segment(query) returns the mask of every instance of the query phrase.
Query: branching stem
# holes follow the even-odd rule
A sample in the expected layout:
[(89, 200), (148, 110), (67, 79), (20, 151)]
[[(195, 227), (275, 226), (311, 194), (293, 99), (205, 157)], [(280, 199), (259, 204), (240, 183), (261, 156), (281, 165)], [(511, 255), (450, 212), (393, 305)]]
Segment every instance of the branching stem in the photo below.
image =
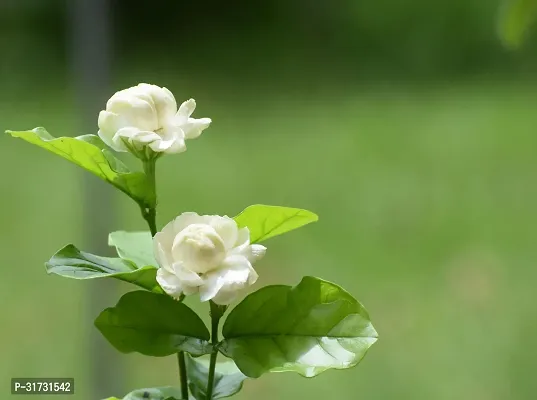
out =
[[(140, 205), (142, 216), (147, 223), (153, 237), (157, 233), (156, 220), (156, 206), (157, 202), (156, 187), (156, 159), (154, 158), (149, 160), (143, 161), (143, 169), (149, 181), (150, 187), (155, 202), (153, 206)], [(189, 400), (188, 383), (187, 376), (185, 355), (183, 351), (179, 351), (177, 354), (181, 390), (182, 400)]]
[(226, 309), (226, 306), (220, 306), (211, 301), (210, 300), (211, 331), (211, 342), (213, 346), (212, 352), (210, 357), (210, 361), (208, 379), (206, 394), (207, 400), (212, 400), (213, 393), (214, 387), (214, 382), (216, 363), (218, 352), (218, 332), (219, 322)]

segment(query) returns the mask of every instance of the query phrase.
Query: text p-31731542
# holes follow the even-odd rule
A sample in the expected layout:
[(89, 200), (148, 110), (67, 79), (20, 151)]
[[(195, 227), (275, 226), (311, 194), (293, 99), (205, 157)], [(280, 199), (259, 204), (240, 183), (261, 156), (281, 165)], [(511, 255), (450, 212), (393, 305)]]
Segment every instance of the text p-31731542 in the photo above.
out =
[(52, 394), (56, 395), (61, 394), (74, 394), (74, 378), (11, 378), (11, 394), (15, 395), (18, 394)]

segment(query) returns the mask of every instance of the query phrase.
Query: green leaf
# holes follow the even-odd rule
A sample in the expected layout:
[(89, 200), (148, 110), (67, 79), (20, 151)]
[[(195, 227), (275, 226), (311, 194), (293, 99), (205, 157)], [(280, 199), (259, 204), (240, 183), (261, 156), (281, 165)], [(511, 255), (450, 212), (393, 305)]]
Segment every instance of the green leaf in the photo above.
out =
[(172, 387), (159, 387), (157, 388), (151, 388), (139, 389), (132, 392), (128, 394), (123, 398), (111, 397), (104, 400), (182, 400), (180, 389)]
[(152, 237), (150, 231), (140, 232), (134, 232), (116, 231), (109, 234), (108, 244), (111, 246), (115, 246), (118, 254), (122, 259), (130, 261), (139, 267), (150, 266), (158, 266), (154, 256)]
[(239, 369), (247, 376), (255, 378), (267, 372), (293, 371), (307, 377), (312, 377), (328, 369), (342, 369), (354, 366), (363, 358), (371, 345), (375, 343), (378, 337), (363, 306), (348, 293), (335, 284), (313, 277), (306, 277), (295, 287), (279, 285), (265, 287), (247, 296), (229, 315), (223, 327), (223, 335), (225, 339), (221, 344), (220, 351), (225, 355), (234, 359)]
[(182, 350), (197, 356), (209, 353), (213, 347), (208, 343), (210, 335), (203, 322), (194, 311), (184, 304), (177, 301), (166, 295), (142, 291), (137, 291), (124, 294), (115, 307), (105, 309), (95, 320), (95, 325), (110, 343), (118, 350), (123, 353), (137, 352), (145, 355), (160, 357), (170, 355)]
[(507, 46), (514, 48), (519, 47), (522, 43), (532, 24), (534, 23), (537, 16), (537, 0), (505, 0), (504, 6), (500, 13), (499, 28), (500, 36)]
[(156, 280), (156, 276), (157, 268), (150, 266), (145, 266), (142, 268), (138, 268), (130, 262), (119, 258), (112, 258), (102, 257), (81, 251), (71, 244), (70, 244), (59, 250), (45, 265), (47, 272), (70, 278), (79, 279), (113, 278), (132, 283), (150, 291), (161, 293), (163, 292)]
[[(216, 363), (214, 383), (213, 399), (218, 399), (232, 396), (241, 390), (244, 381), (247, 377), (243, 374), (240, 371), (232, 360)], [(206, 392), (208, 380), (208, 375), (209, 369), (207, 360), (196, 359), (187, 355), (187, 373), (189, 380), (189, 387), (192, 394), (196, 400), (208, 400)]]
[(62, 137), (56, 138), (51, 135), (43, 128), (39, 127), (29, 131), (5, 131), (12, 136), (20, 138), (60, 156), (69, 161), (83, 168), (111, 184), (132, 198), (138, 203), (147, 207), (153, 207), (157, 201), (145, 174), (141, 172), (132, 172), (106, 148), (103, 142), (96, 135), (87, 135), (76, 137)]
[(250, 231), (250, 239), (251, 243), (257, 243), (298, 228), (318, 220), (318, 216), (312, 212), (301, 209), (275, 206), (261, 205), (251, 205), (234, 218), (239, 227), (248, 227)]

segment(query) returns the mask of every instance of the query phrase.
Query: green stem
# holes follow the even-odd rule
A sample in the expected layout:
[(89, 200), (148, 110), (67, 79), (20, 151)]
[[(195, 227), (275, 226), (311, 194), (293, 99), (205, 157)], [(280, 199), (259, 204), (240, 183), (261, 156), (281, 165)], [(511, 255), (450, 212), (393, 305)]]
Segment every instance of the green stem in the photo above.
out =
[(156, 159), (150, 159), (152, 160), (143, 161), (143, 168), (146, 175), (149, 181), (150, 189), (155, 200), (155, 204), (150, 206), (145, 204), (141, 204), (140, 206), (143, 218), (145, 219), (149, 226), (152, 237), (156, 234), (157, 230), (156, 225), (156, 172)]
[[(156, 220), (156, 201), (157, 197), (156, 192), (156, 158), (143, 161), (143, 168), (145, 173), (148, 178), (151, 190), (155, 200), (154, 206), (140, 205), (142, 216), (147, 223), (153, 237), (157, 233)], [(183, 351), (179, 351), (177, 354), (182, 400), (188, 400), (189, 398), (188, 385), (185, 356)]]
[(177, 353), (180, 380), (181, 384), (181, 391), (182, 399), (187, 400), (188, 400), (189, 396), (188, 388), (187, 383), (187, 372), (186, 367), (185, 356), (183, 351), (181, 351)]
[(218, 354), (218, 328), (220, 319), (226, 310), (226, 306), (220, 306), (216, 304), (212, 301), (210, 301), (211, 329), (211, 341), (213, 348), (210, 358), (209, 372), (208, 377), (208, 382), (206, 392), (206, 396), (207, 400), (212, 400), (213, 393), (214, 387), (214, 380), (217, 356)]
[(214, 379), (216, 363), (218, 352), (217, 350), (213, 350), (210, 357), (209, 373), (206, 394), (207, 392), (207, 400), (212, 400), (213, 391), (214, 387)]
[(157, 232), (156, 223), (156, 211), (154, 208), (150, 208), (142, 207), (142, 215), (148, 224), (148, 225), (150, 229), (152, 237), (153, 235), (154, 237)]

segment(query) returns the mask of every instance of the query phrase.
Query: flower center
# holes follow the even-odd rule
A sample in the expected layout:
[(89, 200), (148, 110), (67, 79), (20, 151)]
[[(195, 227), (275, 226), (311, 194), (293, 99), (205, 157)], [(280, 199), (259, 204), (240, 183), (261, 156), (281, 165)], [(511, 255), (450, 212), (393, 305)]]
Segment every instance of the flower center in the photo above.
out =
[(175, 238), (172, 247), (172, 255), (175, 262), (183, 262), (187, 268), (196, 273), (206, 273), (219, 267), (225, 256), (225, 247), (223, 241), (216, 231), (211, 226), (204, 224), (192, 224), (183, 229)]

